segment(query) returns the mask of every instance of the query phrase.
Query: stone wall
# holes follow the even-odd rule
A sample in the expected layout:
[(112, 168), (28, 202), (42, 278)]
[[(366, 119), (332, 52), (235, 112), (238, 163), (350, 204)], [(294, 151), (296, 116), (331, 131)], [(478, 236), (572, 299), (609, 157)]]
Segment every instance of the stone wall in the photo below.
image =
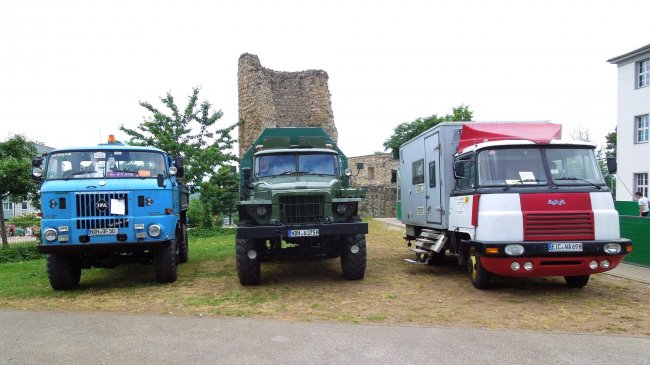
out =
[[(352, 171), (351, 185), (355, 187), (361, 187), (366, 189), (366, 199), (359, 205), (360, 214), (376, 217), (396, 217), (396, 182), (392, 182), (393, 177), (396, 173), (399, 166), (399, 161), (392, 158), (391, 153), (377, 153), (372, 155), (358, 156), (349, 158), (349, 166)], [(364, 163), (364, 169), (359, 171), (356, 169), (357, 163)]]
[(239, 127), (239, 156), (242, 157), (264, 128), (281, 127), (322, 127), (335, 142), (337, 139), (337, 131), (335, 126), (328, 85), (328, 76), (326, 72), (321, 70), (311, 70), (296, 72), (279, 72), (262, 67), (258, 57), (251, 54), (242, 54), (239, 59), (238, 74), (239, 110), (239, 119), (242, 123)]

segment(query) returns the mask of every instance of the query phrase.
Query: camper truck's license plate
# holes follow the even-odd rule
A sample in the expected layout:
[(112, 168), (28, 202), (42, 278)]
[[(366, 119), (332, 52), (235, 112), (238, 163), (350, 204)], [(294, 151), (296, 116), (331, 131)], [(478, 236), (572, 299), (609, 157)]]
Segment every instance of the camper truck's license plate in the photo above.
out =
[(289, 230), (288, 232), (288, 236), (291, 237), (308, 237), (319, 236), (319, 229), (307, 229), (303, 230)]
[(583, 250), (583, 244), (581, 243), (570, 242), (570, 243), (566, 242), (564, 243), (548, 243), (548, 252), (582, 252)]
[(115, 228), (99, 228), (97, 229), (90, 229), (88, 235), (91, 236), (114, 235), (117, 235), (119, 229)]

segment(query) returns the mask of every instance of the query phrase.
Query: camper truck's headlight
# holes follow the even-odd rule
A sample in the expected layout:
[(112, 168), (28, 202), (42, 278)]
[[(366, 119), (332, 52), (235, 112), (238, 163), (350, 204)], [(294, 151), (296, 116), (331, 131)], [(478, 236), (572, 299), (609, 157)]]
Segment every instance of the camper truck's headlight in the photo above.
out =
[(260, 217), (262, 217), (266, 215), (267, 213), (267, 208), (264, 206), (257, 206), (256, 209), (256, 214)]
[(148, 227), (148, 234), (152, 237), (158, 237), (161, 235), (162, 231), (161, 227), (160, 226), (156, 224), (153, 224)]
[(519, 256), (523, 254), (524, 252), (524, 248), (522, 245), (516, 244), (510, 244), (512, 245), (507, 245), (505, 248), (505, 252), (507, 255), (514, 256)]
[(52, 228), (49, 228), (44, 231), (44, 237), (47, 241), (51, 242), (56, 240), (58, 236), (58, 234), (56, 230)]
[(621, 245), (617, 243), (608, 243), (604, 245), (604, 249), (605, 253), (612, 255), (613, 255), (617, 254), (621, 252)]

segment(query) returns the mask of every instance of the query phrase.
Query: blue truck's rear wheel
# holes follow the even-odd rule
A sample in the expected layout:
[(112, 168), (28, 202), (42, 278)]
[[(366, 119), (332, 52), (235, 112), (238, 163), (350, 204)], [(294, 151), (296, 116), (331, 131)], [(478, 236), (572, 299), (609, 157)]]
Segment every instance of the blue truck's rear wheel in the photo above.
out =
[(156, 250), (154, 254), (154, 262), (156, 278), (156, 281), (160, 283), (168, 283), (176, 281), (177, 277), (177, 244), (175, 236), (170, 242), (170, 244), (166, 247), (162, 247)]
[(252, 239), (236, 239), (236, 260), (237, 272), (241, 285), (255, 285), (259, 284), (261, 276), (261, 257), (262, 253), (256, 241)]
[(179, 263), (186, 263), (188, 260), (188, 246), (187, 227), (184, 223), (178, 229), (179, 233), (177, 237), (177, 242), (179, 242)]
[(54, 290), (68, 290), (73, 289), (79, 286), (81, 270), (81, 268), (78, 256), (67, 254), (47, 254), (46, 262), (48, 277), (51, 285)]

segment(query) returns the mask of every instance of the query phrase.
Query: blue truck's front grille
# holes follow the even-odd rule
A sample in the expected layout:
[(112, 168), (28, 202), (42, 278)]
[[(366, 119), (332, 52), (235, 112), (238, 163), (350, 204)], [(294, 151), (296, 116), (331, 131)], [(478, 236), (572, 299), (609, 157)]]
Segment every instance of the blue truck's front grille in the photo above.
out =
[[(128, 192), (78, 192), (75, 197), (77, 224), (77, 229), (109, 228), (129, 227), (128, 212)], [(113, 207), (112, 204), (120, 204), (120, 207)]]

